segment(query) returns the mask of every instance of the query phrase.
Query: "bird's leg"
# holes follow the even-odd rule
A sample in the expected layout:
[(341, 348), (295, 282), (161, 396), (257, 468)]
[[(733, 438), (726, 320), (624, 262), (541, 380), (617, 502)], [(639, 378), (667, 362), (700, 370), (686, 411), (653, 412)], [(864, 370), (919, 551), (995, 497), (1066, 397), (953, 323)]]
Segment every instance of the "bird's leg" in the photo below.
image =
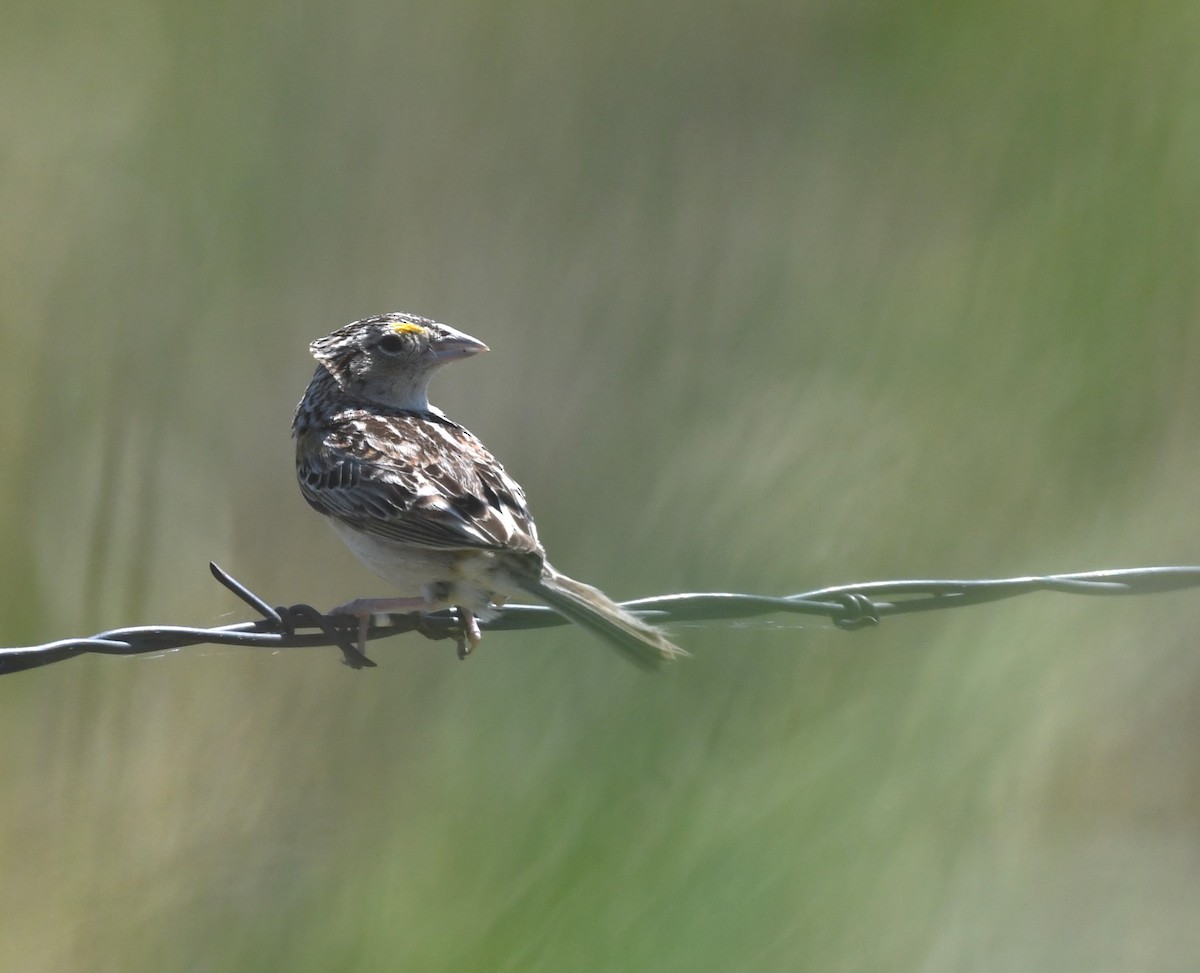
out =
[[(474, 613), (464, 605), (456, 604), (455, 608), (462, 632), (455, 637), (458, 658), (463, 661), (479, 643), (482, 637)], [(443, 581), (427, 584), (424, 589), (424, 595), (428, 601), (440, 605), (449, 604), (455, 593), (455, 585)]]
[(404, 598), (360, 598), (349, 601), (332, 609), (329, 614), (343, 614), (352, 616), (358, 619), (358, 650), (365, 658), (367, 637), (371, 617), (375, 614), (391, 612), (416, 612), (427, 611), (434, 607), (427, 599), (410, 597)]
[(330, 614), (346, 614), (358, 617), (391, 612), (410, 612), (431, 610), (434, 606), (429, 600), (423, 597), (399, 597), (381, 598), (361, 598), (352, 600), (332, 609)]
[[(329, 613), (350, 615), (358, 619), (358, 650), (364, 657), (371, 617), (376, 614), (395, 612), (415, 613), (418, 617), (414, 628), (430, 637), (430, 632), (422, 625), (422, 616), (444, 606), (449, 592), (446, 585), (437, 584), (427, 586), (424, 597), (358, 598), (336, 607)], [(456, 638), (458, 658), (465, 659), (481, 641), (482, 636), (475, 614), (465, 606), (457, 605), (456, 609), (462, 633)], [(432, 637), (446, 637), (443, 633)]]
[(459, 604), (456, 609), (462, 628), (462, 633), (457, 643), (458, 658), (463, 661), (475, 649), (482, 639), (482, 635), (475, 614), (469, 609)]

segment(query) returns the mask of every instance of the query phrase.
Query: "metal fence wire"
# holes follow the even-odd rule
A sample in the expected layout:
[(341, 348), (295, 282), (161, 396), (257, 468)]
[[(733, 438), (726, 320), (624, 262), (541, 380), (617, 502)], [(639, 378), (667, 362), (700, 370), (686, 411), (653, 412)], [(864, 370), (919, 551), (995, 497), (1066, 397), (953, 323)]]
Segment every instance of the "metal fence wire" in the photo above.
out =
[[(824, 616), (840, 629), (850, 631), (878, 625), (885, 616), (979, 605), (1037, 592), (1052, 592), (1080, 595), (1142, 595), (1200, 588), (1200, 566), (1163, 566), (996, 579), (879, 581), (828, 587), (783, 597), (730, 593), (687, 593), (644, 598), (622, 603), (624, 607), (656, 625), (754, 618), (778, 613)], [(272, 649), (325, 646), (339, 648), (344, 662), (356, 669), (376, 666), (357, 649), (357, 620), (350, 616), (323, 613), (307, 604), (273, 607), (212, 562), (212, 576), (261, 616), (257, 620), (210, 628), (161, 625), (129, 627), (32, 646), (0, 648), (0, 675), (32, 669), (87, 653), (126, 655), (160, 653), (202, 643)], [(454, 639), (460, 658), (466, 655), (461, 627), (453, 609), (426, 614), (383, 614), (373, 617), (368, 636), (371, 641), (413, 631), (431, 639)], [(544, 606), (506, 604), (480, 628), (492, 631), (529, 630), (571, 623)]]

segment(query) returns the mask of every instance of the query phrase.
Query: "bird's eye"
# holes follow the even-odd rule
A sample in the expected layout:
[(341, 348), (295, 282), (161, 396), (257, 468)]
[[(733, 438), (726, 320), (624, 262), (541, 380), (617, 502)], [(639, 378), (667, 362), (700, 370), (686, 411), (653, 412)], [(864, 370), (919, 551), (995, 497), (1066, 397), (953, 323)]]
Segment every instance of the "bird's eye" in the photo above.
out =
[(397, 334), (389, 333), (381, 337), (378, 343), (381, 350), (388, 354), (394, 355), (403, 353), (406, 349), (407, 343), (403, 337)]

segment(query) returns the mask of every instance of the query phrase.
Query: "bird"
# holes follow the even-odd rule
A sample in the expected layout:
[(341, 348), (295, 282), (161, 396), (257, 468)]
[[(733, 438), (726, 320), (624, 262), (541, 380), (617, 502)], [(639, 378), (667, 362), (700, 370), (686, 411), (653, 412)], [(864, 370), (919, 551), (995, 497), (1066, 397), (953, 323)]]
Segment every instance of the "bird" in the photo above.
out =
[(524, 592), (541, 600), (557, 613), (603, 639), (629, 661), (646, 670), (687, 654), (657, 629), (616, 604), (599, 589), (568, 577), (549, 564), (523, 490), (475, 435), (428, 402), (429, 381), (442, 366), (489, 350), (482, 341), (438, 321), (414, 314), (391, 312), (357, 320), (309, 344), (318, 366), (293, 416), (297, 479), (306, 502), (325, 517), (356, 557), (396, 589), (395, 597), (357, 598), (332, 610), (358, 619), (358, 650), (363, 659), (370, 616), (388, 612), (426, 613), (454, 606), (461, 627), (460, 654), (465, 656), (481, 642), (478, 619), (486, 620), (509, 598)]

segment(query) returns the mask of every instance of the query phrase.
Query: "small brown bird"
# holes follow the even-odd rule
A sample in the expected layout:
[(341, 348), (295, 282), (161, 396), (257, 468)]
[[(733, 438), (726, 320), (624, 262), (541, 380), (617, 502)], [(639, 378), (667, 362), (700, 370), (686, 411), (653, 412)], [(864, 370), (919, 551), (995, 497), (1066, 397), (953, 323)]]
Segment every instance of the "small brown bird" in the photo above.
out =
[(547, 561), (522, 489), (475, 436), (428, 403), (428, 381), (440, 366), (488, 350), (482, 342), (443, 324), (410, 314), (391, 313), (356, 321), (309, 345), (319, 365), (293, 419), (298, 481), (307, 503), (326, 516), (357, 558), (398, 589), (399, 597), (356, 599), (334, 610), (360, 618), (359, 650), (363, 650), (370, 615), (385, 612), (427, 612), (455, 605), (471, 649), (481, 638), (476, 616), (486, 619), (492, 609), (521, 591), (538, 597), (563, 616), (597, 634), (636, 664), (649, 668), (686, 653), (657, 630), (614, 603), (599, 590), (561, 574)]

